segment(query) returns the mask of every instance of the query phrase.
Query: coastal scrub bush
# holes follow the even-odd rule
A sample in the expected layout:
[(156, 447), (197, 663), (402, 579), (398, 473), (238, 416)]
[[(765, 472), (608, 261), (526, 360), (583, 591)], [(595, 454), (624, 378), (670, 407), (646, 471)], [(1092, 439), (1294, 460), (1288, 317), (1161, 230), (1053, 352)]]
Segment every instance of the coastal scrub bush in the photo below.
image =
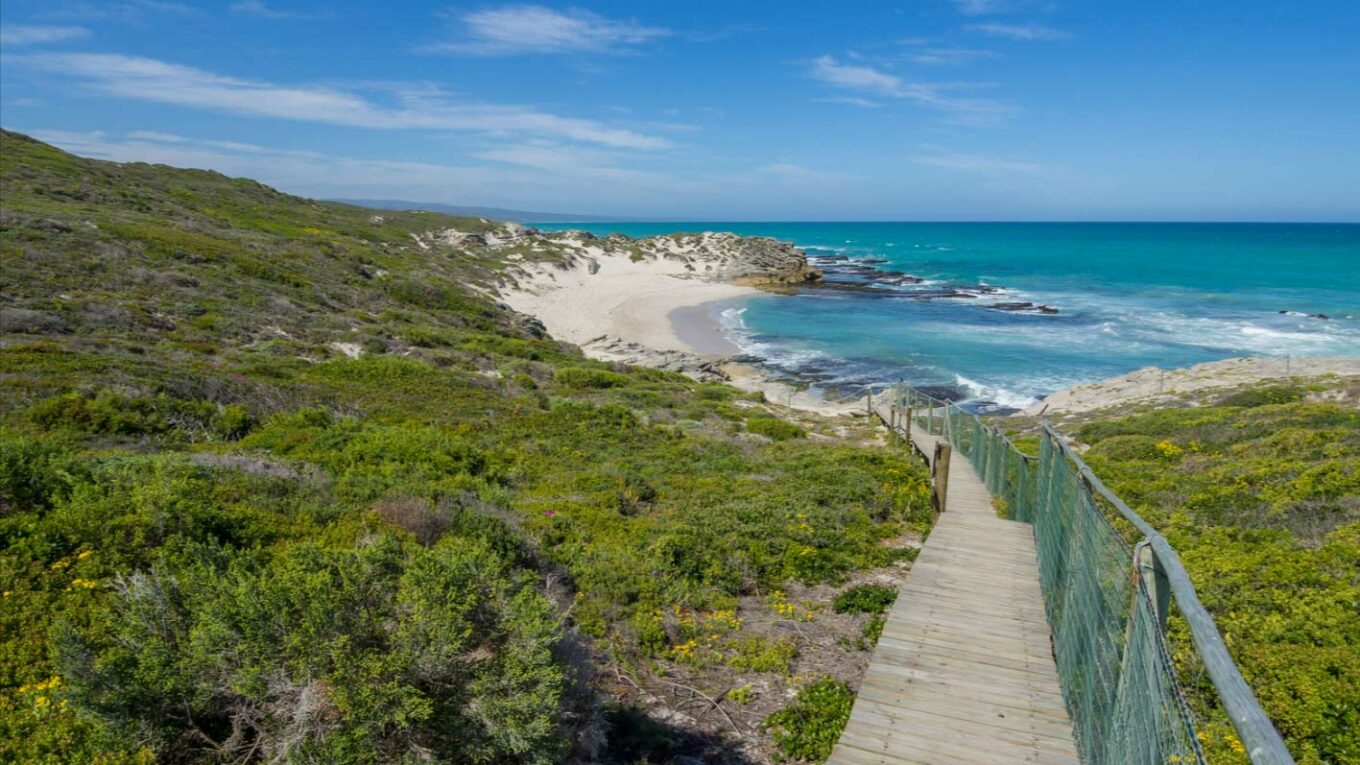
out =
[(296, 544), (273, 557), (202, 549), (182, 563), (166, 560), (150, 570), (116, 577), (105, 630), (84, 632), (69, 624), (58, 625), (55, 648), (70, 700), (109, 723), (114, 730), (183, 761), (219, 761), (223, 757), (286, 761), (368, 762), (431, 756), (450, 762), (552, 763), (563, 753), (560, 712), (566, 679), (553, 653), (563, 627), (545, 599), (486, 547), (466, 539), (451, 539), (426, 550), (381, 535), (347, 550)]
[(1229, 395), (1217, 402), (1218, 406), (1247, 408), (1270, 405), (1293, 403), (1304, 399), (1304, 391), (1298, 387), (1286, 386), (1259, 386)]
[(781, 753), (790, 759), (816, 763), (823, 762), (830, 755), (848, 720), (855, 696), (848, 685), (827, 676), (802, 688), (789, 705), (767, 717), (763, 725), (770, 732)]
[(873, 614), (882, 613), (894, 603), (897, 597), (897, 589), (891, 586), (874, 584), (861, 584), (847, 589), (839, 594), (834, 601), (833, 607), (836, 613), (866, 613)]
[(69, 449), (51, 437), (41, 439), (0, 430), (0, 516), (21, 511), (40, 511), (49, 507), (56, 496), (68, 490), (74, 478), (72, 473), (80, 469), (75, 464)]
[(754, 416), (746, 419), (747, 431), (755, 434), (762, 435), (777, 441), (802, 438), (806, 437), (806, 431), (793, 423), (770, 416)]
[(554, 374), (554, 378), (557, 383), (566, 387), (576, 389), (602, 389), (622, 387), (628, 383), (628, 378), (623, 375), (605, 370), (576, 367), (564, 367), (558, 369)]

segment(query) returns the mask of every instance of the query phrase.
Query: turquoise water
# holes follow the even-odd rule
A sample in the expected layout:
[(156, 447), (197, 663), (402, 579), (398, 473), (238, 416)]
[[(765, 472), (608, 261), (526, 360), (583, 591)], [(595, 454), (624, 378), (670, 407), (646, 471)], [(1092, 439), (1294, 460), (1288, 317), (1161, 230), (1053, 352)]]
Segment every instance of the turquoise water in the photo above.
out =
[[(773, 367), (839, 386), (900, 377), (919, 384), (954, 386), (971, 400), (1018, 407), (1054, 390), (1150, 366), (1173, 367), (1238, 356), (1360, 356), (1360, 224), (749, 223), (686, 222), (547, 225), (637, 236), (683, 231), (720, 230), (775, 237), (796, 243), (822, 264), (833, 268), (880, 259), (870, 267), (905, 272), (925, 280), (922, 284), (874, 285), (855, 291), (812, 288), (791, 296), (761, 296), (713, 309), (736, 344)], [(1057, 308), (1057, 314), (1003, 311), (987, 307), (1001, 302), (1031, 302)], [(974, 287), (975, 298), (919, 299), (950, 286)], [(1002, 288), (994, 293), (975, 289), (981, 284)]]

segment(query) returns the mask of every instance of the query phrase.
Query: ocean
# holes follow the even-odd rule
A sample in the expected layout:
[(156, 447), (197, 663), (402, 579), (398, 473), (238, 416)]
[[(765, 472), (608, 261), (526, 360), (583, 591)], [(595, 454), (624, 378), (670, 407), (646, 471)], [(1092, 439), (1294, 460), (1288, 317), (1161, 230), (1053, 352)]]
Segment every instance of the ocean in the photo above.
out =
[(636, 236), (711, 229), (772, 237), (797, 243), (828, 276), (828, 286), (801, 289), (792, 295), (763, 295), (710, 308), (732, 342), (770, 368), (835, 390), (895, 378), (945, 389), (979, 409), (1018, 409), (1055, 390), (1152, 366), (1168, 368), (1239, 356), (1360, 356), (1360, 224), (891, 223), (626, 222), (538, 225), (545, 229), (583, 229), (599, 235), (615, 232)]

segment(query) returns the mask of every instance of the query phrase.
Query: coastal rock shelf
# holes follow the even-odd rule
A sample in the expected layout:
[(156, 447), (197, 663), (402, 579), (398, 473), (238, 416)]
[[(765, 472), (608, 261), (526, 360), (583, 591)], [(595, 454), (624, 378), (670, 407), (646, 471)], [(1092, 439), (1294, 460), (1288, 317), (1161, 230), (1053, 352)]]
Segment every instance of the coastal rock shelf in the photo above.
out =
[[(823, 278), (808, 286), (822, 291), (851, 293), (866, 298), (927, 301), (942, 299), (976, 300), (980, 298), (1004, 293), (1006, 288), (987, 284), (961, 285), (932, 285), (921, 277), (897, 270), (879, 267), (890, 262), (880, 258), (851, 258), (847, 255), (818, 253), (810, 256), (810, 263), (822, 271)], [(1059, 308), (1030, 301), (1000, 301), (992, 303), (980, 304), (981, 308), (1003, 312), (1042, 315), (1054, 315), (1060, 313)]]

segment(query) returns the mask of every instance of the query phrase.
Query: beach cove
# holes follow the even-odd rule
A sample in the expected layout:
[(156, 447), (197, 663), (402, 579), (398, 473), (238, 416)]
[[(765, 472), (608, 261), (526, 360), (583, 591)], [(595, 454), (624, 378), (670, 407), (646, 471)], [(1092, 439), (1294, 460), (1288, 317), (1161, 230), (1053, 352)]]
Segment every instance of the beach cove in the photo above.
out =
[[(554, 224), (545, 228), (584, 228), (598, 235), (616, 232), (642, 237), (680, 230), (721, 230), (788, 241), (803, 250), (824, 279), (780, 294), (749, 293), (728, 297), (713, 291), (701, 316), (722, 325), (722, 338), (773, 375), (842, 393), (898, 377), (988, 410), (1022, 410), (1052, 392), (1153, 367), (1170, 369), (1233, 358), (1360, 358), (1360, 300), (1352, 286), (1360, 283), (1360, 226), (1341, 224), (872, 224), (664, 222), (658, 223)], [(714, 335), (692, 310), (678, 316), (685, 339), (703, 343)], [(724, 353), (721, 343), (707, 342), (702, 352)]]

